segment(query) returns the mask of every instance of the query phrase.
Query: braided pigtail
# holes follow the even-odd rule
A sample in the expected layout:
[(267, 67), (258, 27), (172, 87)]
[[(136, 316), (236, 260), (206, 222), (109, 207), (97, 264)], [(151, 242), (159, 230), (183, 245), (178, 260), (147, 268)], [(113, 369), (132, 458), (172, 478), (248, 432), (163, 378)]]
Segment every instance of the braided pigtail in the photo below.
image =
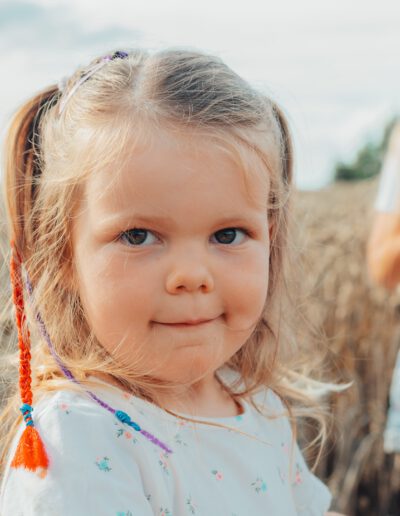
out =
[(26, 426), (22, 434), (10, 467), (24, 467), (32, 471), (38, 470), (38, 474), (42, 477), (46, 475), (49, 462), (44, 446), (32, 419), (31, 360), (30, 333), (26, 323), (26, 317), (24, 303), (24, 283), (22, 277), (22, 256), (28, 259), (32, 246), (32, 240), (33, 227), (32, 210), (36, 194), (37, 186), (41, 171), (40, 166), (40, 121), (43, 114), (58, 97), (58, 89), (53, 86), (24, 104), (16, 114), (10, 127), (7, 140), (8, 158), (6, 165), (5, 190), (5, 201), (9, 216), (11, 240), (10, 277), (12, 288), (12, 298), (15, 309), (16, 324), (17, 328), (20, 366), (19, 371), (19, 385), (22, 404), (20, 410), (23, 416)]
[(30, 349), (30, 335), (29, 330), (25, 324), (26, 317), (24, 307), (23, 287), (21, 265), (21, 260), (13, 241), (11, 247), (10, 275), (12, 287), (13, 301), (15, 306), (16, 320), (18, 335), (18, 345), (20, 354), (19, 383), (21, 398), (23, 404), (20, 409), (25, 421), (26, 426), (18, 444), (11, 466), (16, 468), (21, 466), (33, 471), (41, 467), (41, 476), (45, 475), (49, 464), (49, 460), (40, 437), (35, 427), (31, 414), (32, 410), (31, 370), (30, 363), (31, 358)]

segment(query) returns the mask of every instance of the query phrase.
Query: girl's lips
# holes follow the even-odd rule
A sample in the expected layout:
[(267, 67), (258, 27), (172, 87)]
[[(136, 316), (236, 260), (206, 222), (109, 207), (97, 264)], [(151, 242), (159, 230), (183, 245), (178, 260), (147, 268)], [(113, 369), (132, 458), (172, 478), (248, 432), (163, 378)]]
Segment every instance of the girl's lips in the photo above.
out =
[(207, 320), (204, 320), (196, 322), (192, 322), (172, 323), (159, 323), (167, 326), (176, 327), (193, 327), (204, 325), (214, 320), (215, 319), (211, 319)]

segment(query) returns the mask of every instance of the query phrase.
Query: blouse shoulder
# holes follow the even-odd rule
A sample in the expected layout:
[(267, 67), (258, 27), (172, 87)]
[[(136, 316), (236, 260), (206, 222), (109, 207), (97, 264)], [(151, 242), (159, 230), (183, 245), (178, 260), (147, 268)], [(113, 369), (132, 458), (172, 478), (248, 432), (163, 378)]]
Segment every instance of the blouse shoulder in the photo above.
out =
[[(307, 464), (296, 440), (294, 436), (288, 415), (288, 411), (282, 399), (275, 391), (270, 388), (264, 387), (251, 396), (253, 401), (264, 416), (268, 416), (268, 422), (266, 425), (270, 431), (274, 431), (274, 435), (279, 435), (279, 441), (281, 444), (283, 453), (288, 453), (289, 471), (292, 495), (298, 516), (320, 516), (324, 514), (328, 511), (331, 504), (332, 496), (327, 486), (317, 477), (312, 473)], [(237, 373), (233, 372), (231, 378), (237, 377)]]
[(114, 416), (83, 393), (65, 390), (45, 394), (36, 404), (32, 413), (35, 426), (44, 444), (49, 460), (48, 472), (32, 472), (23, 468), (11, 468), (11, 461), (25, 426), (21, 424), (10, 448), (0, 493), (0, 514), (20, 516), (41, 516), (79, 514), (115, 514), (126, 515), (139, 513), (148, 516), (152, 514), (151, 507), (145, 495), (140, 471), (138, 466), (133, 459), (127, 468), (126, 450), (117, 442)]
[[(332, 498), (330, 491), (326, 485), (315, 475), (311, 471), (308, 466), (293, 433), (292, 426), (287, 415), (287, 409), (280, 396), (269, 388), (263, 395), (263, 407), (266, 408), (269, 414), (274, 413), (277, 419), (276, 424), (280, 426), (282, 442), (286, 443), (289, 456), (290, 467), (289, 467), (293, 499), (299, 516), (320, 516), (329, 510), (331, 504)], [(261, 392), (258, 396), (258, 401), (261, 401)]]

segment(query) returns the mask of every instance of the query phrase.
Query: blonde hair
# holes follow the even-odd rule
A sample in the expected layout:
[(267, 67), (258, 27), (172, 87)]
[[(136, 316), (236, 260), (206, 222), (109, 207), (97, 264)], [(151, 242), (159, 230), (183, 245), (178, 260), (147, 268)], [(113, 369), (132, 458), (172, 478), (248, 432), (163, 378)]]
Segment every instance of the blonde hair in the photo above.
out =
[[(170, 49), (153, 53), (141, 49), (129, 51), (128, 58), (111, 60), (78, 87), (60, 115), (57, 106), (74, 86), (99, 60), (94, 60), (86, 69), (78, 69), (68, 82), (63, 93), (54, 84), (24, 104), (14, 116), (6, 140), (6, 163), (4, 190), (9, 236), (13, 238), (34, 286), (35, 306), (39, 309), (58, 355), (78, 380), (90, 387), (88, 376), (94, 372), (106, 372), (136, 395), (154, 401), (158, 391), (169, 387), (146, 374), (132, 375), (115, 362), (98, 342), (89, 327), (76, 289), (71, 288), (72, 263), (71, 226), (85, 178), (108, 163), (117, 163), (132, 138), (145, 128), (183, 128), (214, 136), (234, 155), (248, 175), (256, 163), (268, 175), (270, 186), (268, 213), (272, 226), (269, 268), (269, 283), (264, 312), (251, 336), (226, 364), (239, 373), (245, 388), (231, 396), (246, 397), (267, 386), (281, 397), (293, 418), (302, 415), (316, 419), (320, 426), (315, 441), (323, 443), (326, 435), (326, 410), (314, 392), (330, 390), (315, 377), (323, 357), (310, 335), (300, 331), (297, 305), (291, 294), (297, 291), (293, 266), (295, 262), (291, 233), (291, 215), (293, 172), (293, 149), (287, 121), (281, 109), (268, 97), (252, 88), (217, 57), (184, 49)], [(27, 319), (31, 332), (32, 386), (36, 394), (74, 385), (65, 378), (51, 355), (47, 344), (36, 330), (34, 309), (27, 307)], [(2, 462), (20, 421), (16, 376), (17, 355), (14, 350), (14, 336), (2, 363), (10, 378), (8, 401), (0, 419)], [(6, 316), (13, 320), (13, 308), (8, 305)]]

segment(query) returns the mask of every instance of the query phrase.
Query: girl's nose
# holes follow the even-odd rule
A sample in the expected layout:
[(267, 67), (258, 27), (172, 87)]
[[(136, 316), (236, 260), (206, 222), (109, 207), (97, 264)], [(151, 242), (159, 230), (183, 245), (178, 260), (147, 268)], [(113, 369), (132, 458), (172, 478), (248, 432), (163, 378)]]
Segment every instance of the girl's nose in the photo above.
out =
[(201, 290), (204, 292), (209, 292), (213, 290), (214, 286), (214, 280), (209, 270), (204, 266), (198, 263), (190, 263), (189, 261), (184, 264), (180, 263), (179, 265), (175, 264), (175, 266), (168, 276), (166, 282), (166, 288), (169, 293), (174, 294), (184, 291), (192, 292), (197, 290)]

